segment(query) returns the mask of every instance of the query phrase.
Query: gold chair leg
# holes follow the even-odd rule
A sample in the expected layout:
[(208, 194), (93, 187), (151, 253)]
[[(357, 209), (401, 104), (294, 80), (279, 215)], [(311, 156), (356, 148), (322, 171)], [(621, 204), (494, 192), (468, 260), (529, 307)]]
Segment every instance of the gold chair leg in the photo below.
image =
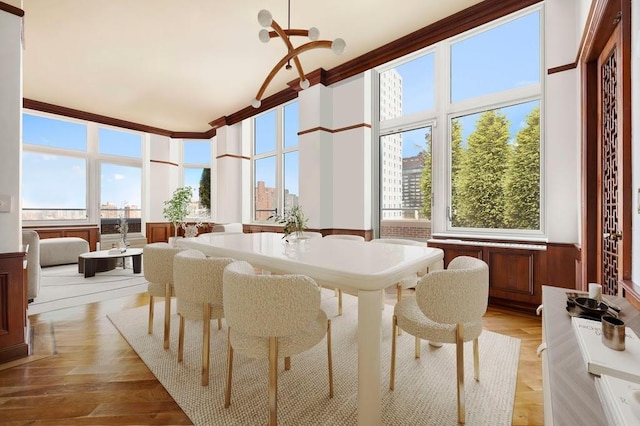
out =
[(478, 338), (475, 338), (473, 342), (474, 365), (474, 379), (479, 382), (479, 353)]
[(291, 358), (289, 357), (285, 357), (284, 363), (286, 372), (287, 371), (290, 370), (291, 366)]
[(273, 426), (277, 425), (277, 388), (278, 346), (277, 337), (269, 337), (269, 383), (268, 390), (269, 412), (269, 426)]
[(394, 391), (395, 373), (395, 368), (396, 348), (397, 316), (393, 314), (392, 323), (392, 342), (391, 355), (390, 376), (390, 380), (389, 389)]
[(218, 324), (218, 330), (221, 330), (222, 328), (222, 322), (221, 318), (218, 318), (217, 322)]
[(231, 389), (232, 379), (233, 355), (233, 349), (230, 342), (230, 328), (228, 328), (228, 341), (227, 352), (228, 350), (227, 359), (227, 368), (225, 396), (225, 402), (224, 407), (227, 408), (230, 406)]
[(179, 324), (178, 357), (178, 361), (179, 363), (183, 361), (184, 341), (184, 332), (185, 320), (183, 316), (179, 314)]
[(457, 324), (456, 331), (456, 350), (457, 388), (458, 422), (464, 425), (465, 421), (465, 408), (464, 385), (464, 343), (463, 339), (464, 335), (464, 328), (463, 324)]
[(150, 296), (149, 303), (149, 313), (148, 330), (148, 334), (153, 334), (153, 329), (154, 309), (154, 298), (151, 294)]
[(341, 316), (342, 316), (343, 312), (343, 298), (342, 296), (343, 294), (341, 289), (338, 289), (338, 315)]
[(204, 303), (203, 316), (203, 340), (202, 355), (201, 380), (202, 386), (207, 386), (209, 382), (209, 370), (210, 336), (211, 307), (209, 303)]
[(332, 355), (332, 351), (331, 340), (332, 342), (331, 333), (331, 321), (332, 320), (328, 319), (327, 326), (327, 345), (328, 359), (329, 381), (329, 398), (333, 398), (334, 393), (333, 388), (333, 378)]
[(169, 349), (170, 333), (170, 314), (171, 292), (171, 283), (166, 283), (165, 290), (165, 305), (164, 328), (164, 341), (163, 345), (164, 349)]
[(334, 290), (334, 296), (337, 297), (338, 297), (339, 290), (336, 288)]
[[(397, 302), (400, 302), (402, 299), (402, 286), (399, 282), (397, 285)], [(399, 327), (397, 327), (397, 334), (398, 336), (402, 335), (402, 329)]]
[(415, 358), (418, 359), (420, 358), (421, 354), (421, 339), (416, 336), (415, 339)]

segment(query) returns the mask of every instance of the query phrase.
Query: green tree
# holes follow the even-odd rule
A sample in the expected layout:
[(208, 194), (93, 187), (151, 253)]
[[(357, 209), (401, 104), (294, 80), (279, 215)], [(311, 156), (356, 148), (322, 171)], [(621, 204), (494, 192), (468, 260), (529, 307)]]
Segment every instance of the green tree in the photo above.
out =
[(457, 196), (458, 190), (457, 188), (459, 180), (457, 177), (462, 164), (465, 152), (462, 147), (462, 125), (458, 119), (453, 119), (451, 125), (451, 214), (452, 226), (463, 226), (457, 214), (458, 197)]
[(476, 123), (476, 128), (470, 135), (468, 139), (468, 147), (461, 164), (461, 168), (456, 173), (456, 209), (462, 223), (466, 226), (482, 228), (504, 228), (504, 186), (503, 182), (509, 156), (509, 122), (505, 114), (494, 110), (482, 113)]
[(203, 168), (199, 184), (199, 197), (201, 206), (211, 211), (211, 201), (210, 197), (211, 193), (211, 168)]
[(423, 197), (423, 203), (421, 211), (425, 218), (431, 220), (431, 205), (432, 183), (432, 130), (430, 126), (425, 134), (425, 150), (423, 154), (424, 164), (421, 175), (420, 186)]
[(517, 133), (513, 153), (509, 161), (504, 182), (505, 205), (504, 212), (505, 227), (515, 229), (540, 229), (540, 129), (539, 125), (540, 117), (540, 109), (536, 106), (528, 115), (526, 119), (527, 125)]

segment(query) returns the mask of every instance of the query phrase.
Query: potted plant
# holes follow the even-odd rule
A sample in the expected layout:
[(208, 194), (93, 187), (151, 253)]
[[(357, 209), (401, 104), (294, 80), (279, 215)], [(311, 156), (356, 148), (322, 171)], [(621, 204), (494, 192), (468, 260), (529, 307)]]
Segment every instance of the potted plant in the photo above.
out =
[(163, 210), (164, 218), (173, 224), (175, 233), (173, 237), (178, 237), (178, 228), (184, 226), (186, 218), (189, 212), (189, 203), (191, 202), (192, 192), (192, 188), (189, 186), (176, 188), (171, 199), (164, 201), (165, 206)]
[(300, 239), (303, 235), (304, 230), (307, 229), (307, 224), (308, 218), (306, 218), (302, 210), (301, 206), (297, 205), (286, 211), (283, 216), (277, 215), (271, 216), (277, 224), (284, 224), (283, 232), (285, 234), (283, 238), (287, 239), (289, 241), (290, 236), (294, 235), (295, 239)]

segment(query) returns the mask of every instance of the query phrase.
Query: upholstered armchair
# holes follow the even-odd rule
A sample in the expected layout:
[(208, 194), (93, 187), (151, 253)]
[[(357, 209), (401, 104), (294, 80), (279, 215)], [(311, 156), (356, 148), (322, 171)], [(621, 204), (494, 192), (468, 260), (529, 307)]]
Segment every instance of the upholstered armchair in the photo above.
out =
[(22, 241), (23, 245), (28, 246), (26, 255), (27, 265), (27, 298), (30, 302), (37, 297), (39, 293), (41, 278), (40, 251), (40, 239), (38, 233), (32, 230), (22, 230)]
[(443, 343), (456, 343), (457, 394), (458, 412), (459, 423), (465, 423), (464, 378), (464, 342), (473, 341), (474, 371), (474, 379), (479, 382), (479, 357), (478, 338), (483, 329), (482, 318), (487, 309), (489, 281), (487, 264), (480, 259), (464, 256), (453, 258), (446, 270), (433, 271), (422, 277), (416, 287), (415, 297), (404, 298), (395, 305), (393, 321), (390, 378), (390, 389), (394, 390), (396, 347), (396, 334), (398, 326), (415, 337), (415, 357), (420, 358), (420, 339)]
[(185, 319), (201, 321), (203, 333), (201, 381), (202, 386), (207, 386), (209, 381), (210, 321), (216, 318), (218, 322), (218, 330), (221, 330), (221, 320), (224, 316), (223, 302), (222, 298), (223, 272), (226, 266), (235, 260), (228, 258), (207, 258), (201, 251), (191, 249), (179, 252), (174, 256), (173, 282), (176, 299), (177, 311), (180, 319), (178, 349), (178, 362), (182, 362), (184, 350), (184, 337)]
[(164, 349), (169, 349), (170, 323), (171, 308), (170, 310), (171, 297), (175, 296), (173, 285), (173, 261), (176, 254), (185, 249), (172, 246), (170, 243), (159, 242), (145, 245), (143, 249), (143, 270), (145, 278), (148, 282), (149, 306), (148, 333), (153, 334), (154, 302), (154, 297), (164, 297), (165, 303), (163, 345)]
[(327, 336), (328, 365), (329, 375), (329, 396), (333, 397), (333, 386), (330, 321), (320, 306), (320, 289), (312, 278), (302, 275), (256, 275), (252, 266), (243, 260), (230, 264), (225, 270), (223, 280), (223, 302), (226, 321), (229, 328), (227, 379), (225, 395), (225, 409), (230, 406), (233, 357), (236, 351), (250, 358), (268, 359), (269, 381), (268, 391), (269, 409), (269, 425), (277, 425), (277, 390), (278, 358), (285, 358), (285, 369), (290, 369), (290, 356), (309, 350)]

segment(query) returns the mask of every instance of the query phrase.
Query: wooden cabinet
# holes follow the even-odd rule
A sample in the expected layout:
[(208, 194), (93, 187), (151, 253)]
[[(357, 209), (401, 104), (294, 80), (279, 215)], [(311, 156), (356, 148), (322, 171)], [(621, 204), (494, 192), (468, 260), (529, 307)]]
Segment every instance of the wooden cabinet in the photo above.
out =
[(95, 251), (97, 248), (97, 244), (100, 240), (100, 229), (98, 225), (84, 225), (80, 226), (56, 227), (22, 227), (25, 229), (30, 229), (35, 230), (38, 234), (40, 239), (63, 237), (79, 237), (89, 242), (90, 250)]
[[(551, 251), (546, 244), (535, 244), (479, 241), (443, 240), (429, 240), (429, 246), (443, 249), (445, 268), (454, 257), (465, 255), (478, 258), (483, 260), (489, 265), (489, 303), (494, 306), (500, 306), (533, 314), (541, 301), (541, 288), (543, 284), (553, 285), (566, 288), (576, 288), (576, 260), (575, 247), (567, 244), (564, 250), (555, 245)], [(565, 262), (565, 257), (572, 260)]]
[(24, 261), (24, 253), (20, 251), (15, 253), (0, 253), (0, 363), (6, 362), (27, 356), (29, 351), (25, 337), (27, 300)]

